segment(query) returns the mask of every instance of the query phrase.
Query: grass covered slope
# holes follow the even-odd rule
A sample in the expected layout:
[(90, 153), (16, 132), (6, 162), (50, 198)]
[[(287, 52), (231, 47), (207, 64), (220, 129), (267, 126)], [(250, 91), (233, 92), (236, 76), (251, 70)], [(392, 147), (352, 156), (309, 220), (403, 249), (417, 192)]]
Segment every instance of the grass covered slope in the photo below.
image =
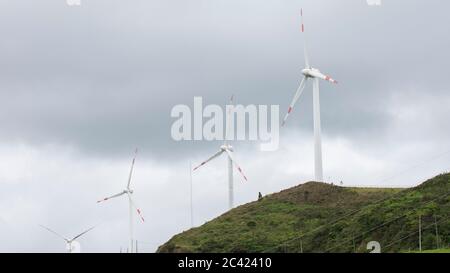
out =
[[(419, 215), (422, 215), (422, 244), (424, 249), (435, 249), (438, 243), (440, 247), (447, 247), (450, 234), (450, 223), (447, 218), (450, 213), (450, 174), (444, 174), (429, 180), (417, 187), (409, 189), (346, 188), (323, 183), (309, 182), (265, 197), (261, 200), (240, 206), (201, 226), (176, 235), (166, 243), (158, 248), (158, 252), (333, 252), (367, 252), (366, 247), (368, 241), (379, 241), (383, 252), (395, 252), (416, 249), (418, 244), (418, 229)], [(436, 216), (439, 237), (436, 243), (435, 216)]]

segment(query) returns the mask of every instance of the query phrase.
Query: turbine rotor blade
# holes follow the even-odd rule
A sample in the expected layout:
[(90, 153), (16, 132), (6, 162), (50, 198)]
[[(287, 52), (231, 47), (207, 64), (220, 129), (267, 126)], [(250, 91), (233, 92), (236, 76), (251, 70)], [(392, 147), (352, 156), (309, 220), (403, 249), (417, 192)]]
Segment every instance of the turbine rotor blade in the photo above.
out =
[(140, 209), (137, 207), (131, 196), (132, 195), (128, 193), (128, 195), (132, 205), (135, 209), (142, 222), (145, 222), (145, 220)]
[[(311, 68), (309, 61), (308, 53), (307, 50), (306, 37), (307, 36), (303, 35), (304, 43), (304, 51), (305, 65), (307, 68)], [(301, 31), (304, 35), (305, 33), (304, 19), (303, 14), (303, 9), (301, 9)]]
[(109, 197), (107, 197), (101, 200), (97, 201), (97, 203), (103, 202), (108, 200), (114, 198), (118, 197), (124, 194), (125, 194), (125, 192), (121, 192), (121, 193), (116, 194)]
[(210, 161), (216, 158), (221, 155), (224, 151), (225, 150), (221, 150), (209, 158), (205, 161), (203, 162), (199, 165), (192, 170), (194, 171), (196, 170)]
[(134, 166), (136, 157), (137, 157), (138, 150), (136, 147), (135, 152), (132, 162), (129, 174), (127, 186), (127, 189), (130, 189), (131, 180)]
[(332, 83), (337, 84), (338, 82), (329, 76), (325, 76), (325, 80), (330, 81)]
[(304, 77), (301, 82), (298, 88), (290, 105), (288, 109), (287, 113), (284, 118), (282, 124), (282, 126), (284, 126), (288, 117), (292, 111), (295, 105), (299, 99), (303, 92), (306, 85), (307, 79), (307, 77)]
[[(231, 108), (227, 111), (226, 116), (226, 124), (225, 139), (224, 143), (226, 144), (229, 137), (230, 126), (231, 116)], [(234, 93), (230, 98), (230, 105), (233, 106), (234, 106)]]
[(231, 152), (227, 149), (225, 150), (231, 160), (244, 179), (245, 181), (249, 181), (248, 180), (241, 168), (237, 163), (233, 157)]
[(328, 81), (332, 83), (337, 84), (338, 82), (329, 76), (325, 75), (321, 73), (320, 72), (319, 78), (323, 79), (324, 80)]
[(61, 238), (67, 242), (69, 242), (69, 240), (56, 232), (45, 226), (41, 225), (38, 225), (41, 227), (52, 233), (57, 236)]
[(96, 227), (97, 226), (94, 226), (90, 228), (76, 236), (69, 241), (73, 241), (87, 233)]

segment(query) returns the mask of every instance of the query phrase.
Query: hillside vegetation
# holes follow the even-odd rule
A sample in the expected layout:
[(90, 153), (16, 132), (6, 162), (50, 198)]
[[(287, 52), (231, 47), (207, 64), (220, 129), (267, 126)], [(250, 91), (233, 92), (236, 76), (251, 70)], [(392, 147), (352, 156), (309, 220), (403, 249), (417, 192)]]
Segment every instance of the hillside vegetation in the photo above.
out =
[(242, 205), (199, 227), (191, 229), (175, 236), (166, 243), (158, 248), (158, 252), (334, 252), (368, 252), (367, 243), (373, 240), (381, 243), (381, 252), (405, 252), (418, 250), (418, 241), (419, 219), (421, 219), (422, 231), (422, 249), (448, 248), (450, 237), (450, 203), (450, 174), (444, 174), (431, 179), (416, 187), (407, 189), (367, 188), (348, 188), (323, 183), (309, 182), (265, 197), (261, 200)]

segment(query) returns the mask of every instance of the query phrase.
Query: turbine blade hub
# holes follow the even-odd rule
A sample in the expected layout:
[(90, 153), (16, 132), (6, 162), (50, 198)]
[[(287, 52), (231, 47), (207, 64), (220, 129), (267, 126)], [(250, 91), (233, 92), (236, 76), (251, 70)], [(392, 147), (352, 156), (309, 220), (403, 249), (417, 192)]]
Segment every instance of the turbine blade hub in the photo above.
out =
[(233, 151), (233, 146), (229, 145), (230, 144), (227, 144), (223, 145), (219, 148), (224, 151), (228, 150)]

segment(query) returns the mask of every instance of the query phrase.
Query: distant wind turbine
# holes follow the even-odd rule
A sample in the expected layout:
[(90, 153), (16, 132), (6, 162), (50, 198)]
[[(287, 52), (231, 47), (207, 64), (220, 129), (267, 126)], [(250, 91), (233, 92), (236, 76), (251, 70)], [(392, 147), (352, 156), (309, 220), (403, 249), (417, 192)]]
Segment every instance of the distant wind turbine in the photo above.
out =
[(90, 231), (95, 228), (95, 226), (90, 228), (83, 232), (70, 239), (67, 238), (59, 234), (46, 226), (40, 225), (43, 228), (57, 236), (62, 239), (66, 242), (69, 253), (74, 253), (75, 251), (75, 250), (72, 245), (72, 244), (77, 241), (74, 241)]
[(119, 193), (103, 199), (96, 202), (98, 203), (109, 200), (110, 199), (118, 197), (126, 194), (128, 196), (129, 206), (129, 241), (129, 248), (133, 253), (133, 245), (134, 241), (133, 234), (133, 209), (134, 207), (143, 223), (144, 219), (141, 213), (141, 211), (136, 205), (132, 198), (133, 190), (130, 188), (132, 175), (136, 157), (137, 155), (138, 150), (136, 148), (135, 153), (135, 154), (133, 158), (127, 184), (126, 189)]
[[(223, 154), (226, 153), (228, 157), (228, 172), (229, 194), (229, 208), (232, 209), (234, 205), (234, 200), (233, 177), (233, 164), (243, 177), (246, 182), (247, 178), (243, 172), (240, 166), (238, 165), (233, 157), (233, 147), (227, 143), (229, 128), (229, 120), (230, 110), (227, 113), (227, 120), (226, 118), (227, 123), (225, 135), (225, 140), (223, 145), (221, 146), (219, 151), (198, 166), (193, 169), (195, 172), (195, 170)], [(230, 100), (230, 101), (233, 106), (233, 95)]]
[[(318, 183), (323, 181), (322, 155), (321, 138), (320, 104), (319, 87), (319, 79), (325, 80), (335, 84), (338, 82), (329, 76), (323, 74), (317, 69), (311, 67), (308, 56), (306, 44), (306, 39), (304, 36), (304, 48), (305, 68), (301, 71), (304, 76), (297, 90), (285, 116), (282, 125), (284, 126), (288, 117), (292, 111), (296, 103), (299, 99), (303, 92), (307, 82), (310, 78), (313, 82), (313, 105), (314, 127), (314, 138), (315, 146), (314, 144), (315, 158), (315, 179)], [(303, 34), (305, 30), (303, 19), (303, 10), (301, 10), (301, 30)]]

